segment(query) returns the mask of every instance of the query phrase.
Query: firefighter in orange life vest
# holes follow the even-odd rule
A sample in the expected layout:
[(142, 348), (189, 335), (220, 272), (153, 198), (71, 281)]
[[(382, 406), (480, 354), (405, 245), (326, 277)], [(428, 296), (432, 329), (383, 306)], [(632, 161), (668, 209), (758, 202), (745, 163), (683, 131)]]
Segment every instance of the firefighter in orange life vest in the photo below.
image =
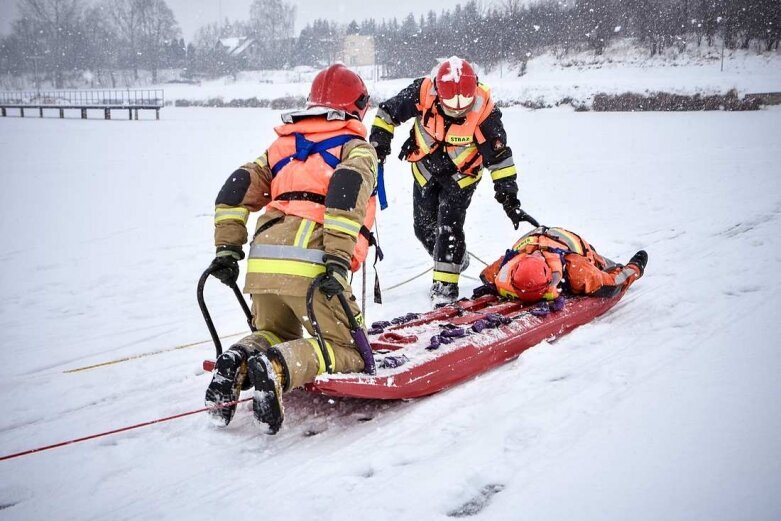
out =
[[(278, 137), (261, 156), (232, 173), (216, 197), (214, 275), (228, 285), (235, 284), (239, 273), (238, 263), (244, 256), (242, 246), (248, 241), (247, 224), (249, 213), (265, 209), (258, 219), (250, 244), (245, 291), (251, 294), (253, 320), (257, 331), (239, 341), (217, 359), (214, 375), (204, 398), (217, 422), (228, 425), (237, 406), (219, 406), (237, 400), (241, 389), (255, 388), (253, 408), (257, 420), (268, 425), (270, 434), (277, 432), (283, 422), (282, 393), (313, 381), (321, 372), (361, 372), (365, 365), (352, 339), (346, 314), (334, 296), (343, 291), (359, 324), (363, 320), (351, 292), (347, 273), (355, 271), (367, 255), (369, 232), (374, 222), (377, 161), (373, 147), (365, 140), (367, 131), (362, 122), (370, 99), (362, 79), (342, 65), (332, 65), (315, 76), (306, 109), (282, 115), (283, 125), (274, 128)], [(302, 326), (314, 336), (306, 308), (306, 293), (314, 277), (324, 273), (325, 277), (314, 297), (314, 311), (325, 342), (325, 354), (314, 338), (302, 339)]]
[(488, 169), (493, 180), (496, 198), (516, 228), (526, 218), (517, 196), (516, 169), (501, 118), (501, 112), (492, 101), (489, 88), (480, 83), (470, 63), (457, 57), (452, 57), (442, 63), (431, 77), (419, 78), (392, 98), (380, 104), (371, 130), (370, 141), (375, 148), (380, 162), (384, 162), (390, 151), (395, 127), (415, 117), (410, 136), (402, 147), (400, 157), (410, 162), (413, 175), (414, 229), (416, 236), (434, 260), (433, 283), (430, 295), (435, 302), (447, 302), (457, 299), (459, 275), (469, 264), (463, 228), (467, 209), (484, 169)]
[(560, 296), (564, 288), (572, 294), (599, 297), (610, 297), (629, 287), (632, 283), (643, 275), (648, 258), (647, 253), (643, 250), (638, 251), (625, 266), (613, 262), (597, 253), (593, 246), (574, 233), (562, 228), (538, 227), (520, 238), (506, 254), (484, 269), (480, 276), (486, 287), (477, 288), (476, 295), (488, 290), (507, 298), (517, 299), (523, 302), (554, 301)]

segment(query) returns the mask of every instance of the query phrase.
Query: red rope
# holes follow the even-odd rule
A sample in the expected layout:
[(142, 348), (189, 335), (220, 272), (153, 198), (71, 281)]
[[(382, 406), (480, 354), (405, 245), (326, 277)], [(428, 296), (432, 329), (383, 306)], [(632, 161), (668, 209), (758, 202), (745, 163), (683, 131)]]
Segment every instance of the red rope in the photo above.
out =
[(54, 444), (7, 455), (0, 457), (0, 461), (6, 460), (73, 444), (110, 435), (135, 429), (180, 418), (187, 416), (234, 405), (251, 400), (253, 398), (246, 398), (244, 399), (199, 409), (145, 422), (104, 432)]

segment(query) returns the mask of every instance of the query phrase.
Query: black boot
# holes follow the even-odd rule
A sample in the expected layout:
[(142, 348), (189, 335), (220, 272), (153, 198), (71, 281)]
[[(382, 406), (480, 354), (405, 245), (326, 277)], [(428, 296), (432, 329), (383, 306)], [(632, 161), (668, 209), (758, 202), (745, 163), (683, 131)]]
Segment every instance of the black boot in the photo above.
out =
[(459, 291), (458, 284), (456, 283), (439, 281), (435, 281), (432, 286), (430, 292), (430, 298), (435, 305), (448, 304), (458, 299)]
[(247, 356), (247, 351), (242, 348), (232, 347), (217, 358), (212, 380), (207, 389), (205, 397), (205, 405), (211, 408), (209, 412), (213, 420), (220, 425), (228, 425), (233, 417), (242, 387), (247, 375), (247, 367), (245, 363)]
[(646, 266), (648, 261), (648, 256), (647, 251), (641, 250), (633, 255), (628, 264), (632, 264), (638, 267), (640, 271), (640, 277), (642, 277)]
[[(256, 420), (267, 425), (269, 434), (277, 434), (284, 420), (284, 411), (281, 399), (283, 390), (283, 374), (274, 367), (275, 363), (271, 361), (268, 354), (258, 353), (250, 358), (248, 362), (249, 376), (255, 388), (253, 399), (253, 409)], [(277, 366), (285, 363), (276, 360)]]

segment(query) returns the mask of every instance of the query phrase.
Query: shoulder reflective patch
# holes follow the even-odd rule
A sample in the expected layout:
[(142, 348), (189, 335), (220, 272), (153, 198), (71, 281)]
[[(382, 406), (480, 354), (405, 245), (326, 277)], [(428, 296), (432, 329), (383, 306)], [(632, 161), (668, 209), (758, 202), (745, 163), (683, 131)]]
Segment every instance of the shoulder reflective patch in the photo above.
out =
[(243, 169), (236, 169), (226, 181), (217, 196), (215, 204), (222, 204), (230, 206), (237, 206), (241, 204), (247, 192), (250, 185), (250, 175), (248, 171)]
[(355, 208), (363, 180), (362, 176), (356, 171), (346, 168), (338, 168), (331, 178), (325, 201), (325, 207), (351, 211)]

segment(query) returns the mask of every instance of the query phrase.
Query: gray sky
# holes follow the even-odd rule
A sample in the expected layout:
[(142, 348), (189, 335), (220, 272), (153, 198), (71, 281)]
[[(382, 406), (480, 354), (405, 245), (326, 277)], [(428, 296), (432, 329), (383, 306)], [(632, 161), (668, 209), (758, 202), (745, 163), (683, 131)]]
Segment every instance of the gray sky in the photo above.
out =
[[(362, 0), (293, 0), (292, 3), (297, 7), (296, 18), (296, 34), (308, 23), (318, 18), (326, 18), (345, 23), (353, 19), (360, 20), (373, 17), (379, 21), (384, 18), (389, 19), (396, 17), (400, 20), (412, 11), (417, 17), (433, 9), (438, 14), (445, 8), (451, 9), (457, 3), (466, 3), (467, 0), (456, 1), (438, 0), (384, 0), (380, 1)], [(191, 40), (199, 27), (218, 20), (221, 12), (223, 17), (232, 20), (249, 18), (249, 10), (252, 0), (165, 0), (173, 11), (187, 41)], [(10, 30), (11, 23), (17, 16), (17, 0), (0, 0), (0, 33), (7, 34)], [(484, 0), (483, 5), (491, 3)]]

